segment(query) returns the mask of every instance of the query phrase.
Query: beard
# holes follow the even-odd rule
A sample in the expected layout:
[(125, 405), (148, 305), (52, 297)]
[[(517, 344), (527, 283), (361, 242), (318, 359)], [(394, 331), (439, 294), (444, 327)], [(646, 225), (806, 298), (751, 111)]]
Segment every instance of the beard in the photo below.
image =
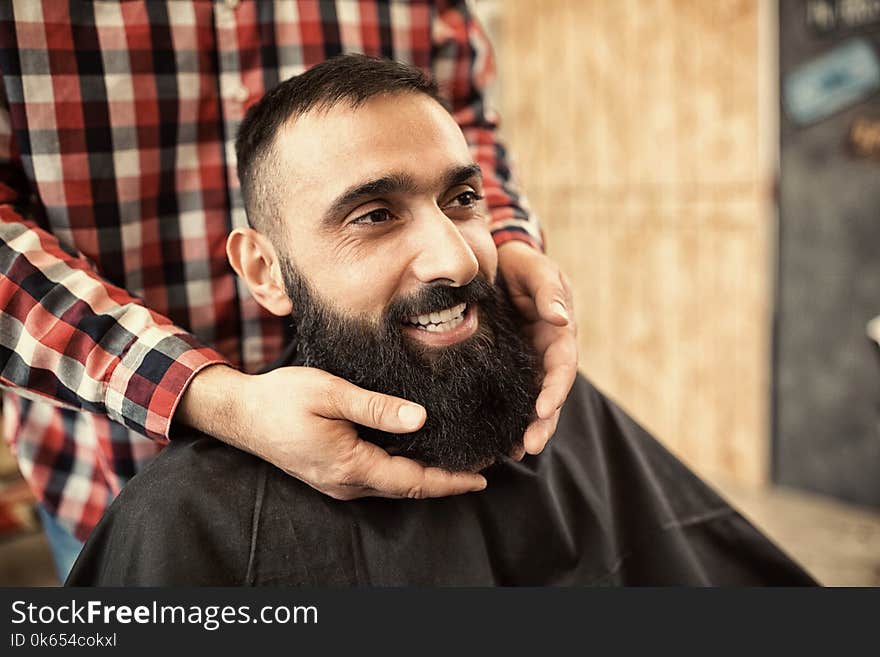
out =
[[(282, 258), (281, 266), (287, 292), (294, 306), (293, 320), (298, 364), (321, 369), (363, 388), (419, 403), (428, 411), (424, 426), (412, 433), (396, 434), (357, 425), (359, 436), (392, 452), (452, 471), (476, 471), (484, 468), (523, 444), (523, 433), (533, 416), (541, 379), (536, 357), (522, 330), (518, 315), (503, 288), (480, 275), (465, 286), (431, 285), (410, 296), (393, 300), (379, 323), (338, 313), (320, 298), (286, 258)], [(459, 343), (444, 347), (429, 347), (404, 334), (406, 319), (463, 304), (474, 306), (479, 318), (477, 332)]]

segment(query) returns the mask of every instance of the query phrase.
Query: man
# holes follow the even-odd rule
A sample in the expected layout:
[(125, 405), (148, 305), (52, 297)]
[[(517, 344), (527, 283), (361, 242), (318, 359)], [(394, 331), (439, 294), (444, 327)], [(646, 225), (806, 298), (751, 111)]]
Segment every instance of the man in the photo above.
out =
[[(365, 430), (370, 440), (425, 463), (455, 470), (483, 469), (490, 486), (482, 492), (430, 500), (363, 499), (344, 503), (324, 497), (266, 463), (194, 433), (175, 438), (169, 449), (125, 488), (86, 545), (68, 581), (75, 585), (470, 585), (677, 584), (710, 585), (809, 584), (813, 580), (580, 376), (563, 410), (556, 434), (543, 454), (517, 461), (506, 456), (520, 445), (540, 387), (540, 370), (528, 339), (502, 288), (483, 199), (483, 179), (459, 127), (438, 101), (434, 87), (418, 69), (385, 60), (344, 55), (278, 85), (250, 110), (237, 141), (239, 174), (252, 227), (234, 229), (226, 242), (230, 262), (260, 304), (276, 316), (291, 316), (297, 335), (276, 367), (292, 363), (317, 367), (370, 389), (415, 400), (427, 409), (427, 422), (409, 436)], [(296, 421), (287, 407), (261, 407), (270, 422)]]
[[(499, 260), (519, 309), (533, 321), (546, 375), (537, 418), (526, 431), (525, 450), (539, 452), (554, 429), (559, 409), (574, 379), (576, 358), (570, 299), (556, 266), (539, 251), (539, 230), (519, 199), (483, 91), (493, 72), (487, 40), (462, 0), (395, 2), (204, 2), (200, 1), (60, 2), (23, 0), (0, 3), (0, 382), (4, 387), (4, 434), (16, 450), (21, 470), (38, 498), (62, 577), (85, 539), (120, 488), (168, 442), (172, 421), (187, 425), (256, 454), (332, 497), (446, 495), (482, 488), (486, 481), (474, 473), (450, 473), (389, 455), (357, 438), (352, 422), (405, 433), (424, 420), (424, 408), (379, 395), (312, 368), (286, 368), (273, 375), (282, 385), (251, 376), (245, 396), (257, 407), (285, 406), (296, 419), (277, 424), (227, 394), (243, 382), (237, 370), (253, 373), (275, 359), (290, 336), (283, 321), (260, 308), (228, 266), (223, 245), (230, 230), (247, 224), (235, 170), (234, 137), (245, 108), (275, 83), (340, 52), (358, 51), (407, 61), (432, 72), (455, 111), (483, 172)], [(337, 420), (333, 441), (323, 430), (328, 417)]]

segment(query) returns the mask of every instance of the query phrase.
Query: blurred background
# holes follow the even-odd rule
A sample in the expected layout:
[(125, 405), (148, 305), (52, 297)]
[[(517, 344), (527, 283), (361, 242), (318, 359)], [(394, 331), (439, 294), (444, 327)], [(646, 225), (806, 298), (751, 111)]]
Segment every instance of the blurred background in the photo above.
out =
[[(530, 204), (542, 220), (549, 251), (571, 278), (575, 289), (582, 371), (826, 585), (880, 585), (880, 323), (870, 324), (880, 307), (880, 109), (880, 0), (477, 0), (473, 3), (495, 47), (499, 80), (491, 94), (503, 119), (502, 130)], [(54, 584), (52, 561), (12, 456), (0, 453), (0, 584)]]
[(532, 206), (542, 220), (549, 251), (575, 283), (582, 370), (683, 460), (712, 483), (825, 584), (880, 585), (880, 353), (867, 328), (880, 309), (880, 55), (880, 0), (518, 0), (475, 2), (495, 47), (499, 73), (493, 97), (503, 119), (502, 130)]

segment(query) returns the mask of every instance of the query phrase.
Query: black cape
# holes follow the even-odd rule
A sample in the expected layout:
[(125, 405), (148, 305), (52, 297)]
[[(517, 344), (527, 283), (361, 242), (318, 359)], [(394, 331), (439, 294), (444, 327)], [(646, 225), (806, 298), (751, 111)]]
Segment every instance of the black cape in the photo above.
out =
[(578, 377), (562, 412), (557, 432), (541, 455), (516, 462), (507, 458), (485, 471), (489, 487), (482, 492), (431, 500), (395, 500), (372, 498), (344, 502), (331, 499), (261, 460), (199, 433), (180, 436), (123, 489), (87, 542), (68, 579), (67, 585), (267, 585), (290, 586), (510, 585), (811, 585), (815, 581), (582, 376)]

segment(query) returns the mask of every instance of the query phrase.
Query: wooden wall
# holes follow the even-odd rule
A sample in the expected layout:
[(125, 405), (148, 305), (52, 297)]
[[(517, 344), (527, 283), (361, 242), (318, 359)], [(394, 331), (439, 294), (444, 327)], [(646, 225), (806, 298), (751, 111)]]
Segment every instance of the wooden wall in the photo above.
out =
[(551, 254), (572, 278), (576, 292), (582, 370), (697, 471), (753, 484), (766, 481), (769, 461), (769, 382), (772, 270), (770, 262), (775, 216), (770, 194), (776, 131), (772, 96), (775, 78), (765, 36), (772, 9), (755, 1), (649, 0), (510, 0), (478, 6), (489, 24), (498, 59), (499, 78), (496, 99), (504, 121), (503, 131), (531, 204), (542, 219)]

